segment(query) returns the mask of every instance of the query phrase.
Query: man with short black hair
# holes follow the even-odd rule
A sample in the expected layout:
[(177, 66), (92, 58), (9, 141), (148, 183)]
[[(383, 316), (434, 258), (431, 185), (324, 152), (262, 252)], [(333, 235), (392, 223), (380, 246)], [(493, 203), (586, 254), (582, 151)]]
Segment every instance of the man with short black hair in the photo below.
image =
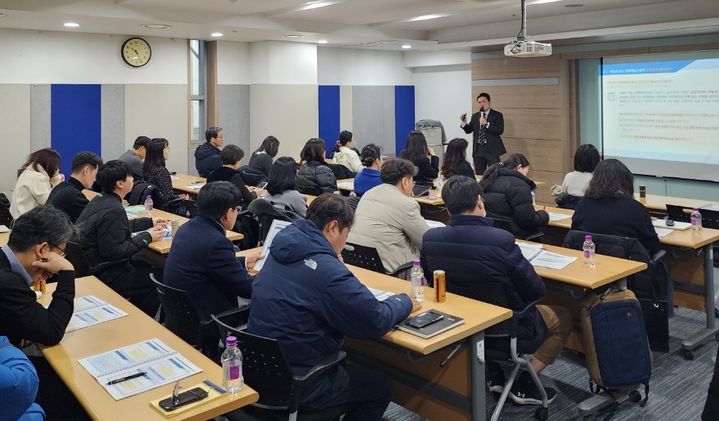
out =
[(237, 307), (237, 296), (250, 298), (253, 277), (246, 270), (252, 268), (258, 259), (259, 255), (246, 258), (236, 256), (233, 244), (226, 236), (226, 230), (231, 230), (234, 226), (240, 209), (241, 197), (238, 188), (225, 180), (206, 184), (199, 192), (197, 199), (198, 215), (181, 226), (175, 236), (164, 269), (164, 284), (187, 291), (196, 308), (205, 320), (210, 320), (210, 316)]
[(61, 210), (67, 214), (72, 222), (74, 223), (80, 215), (89, 201), (82, 191), (84, 189), (90, 189), (95, 182), (97, 173), (102, 163), (102, 159), (93, 152), (80, 152), (73, 158), (71, 172), (71, 176), (63, 182), (53, 188), (48, 198), (47, 203)]
[(200, 177), (206, 177), (214, 170), (222, 166), (222, 161), (219, 155), (221, 147), (224, 141), (224, 135), (221, 127), (209, 127), (205, 133), (206, 143), (198, 146), (194, 154), (196, 162), (196, 168)]
[[(353, 210), (344, 199), (326, 192), (314, 200), (308, 209), (306, 219), (296, 221), (275, 235), (266, 263), (253, 282), (253, 295), (248, 328), (250, 333), (277, 339), (295, 375), (302, 376), (317, 363), (341, 350), (345, 336), (363, 339), (379, 339), (418, 307), (406, 294), (396, 295), (379, 302), (368, 289), (360, 283), (339, 258), (353, 222)], [(390, 402), (392, 387), (390, 379), (384, 374), (353, 366), (341, 365), (321, 375), (302, 391), (302, 408), (315, 409), (343, 406), (349, 408), (343, 420), (379, 420)]]
[(401, 265), (418, 258), (423, 234), (430, 228), (421, 214), (419, 204), (412, 197), (414, 182), (413, 178), (417, 173), (417, 168), (408, 160), (397, 158), (384, 162), (380, 170), (380, 177), (383, 183), (364, 193), (356, 209), (354, 230), (350, 233), (348, 241), (362, 246), (376, 248), (386, 269), (391, 272)]
[[(429, 280), (434, 270), (445, 270), (447, 291), (474, 298), (481, 297), (482, 280), (503, 283), (512, 310), (518, 311), (544, 296), (545, 285), (530, 263), (524, 258), (511, 233), (492, 226), (492, 221), (487, 219), (480, 185), (476, 180), (465, 176), (453, 176), (446, 181), (442, 189), (442, 197), (451, 216), (447, 227), (437, 228), (427, 231), (423, 238), (422, 263)], [(553, 362), (561, 351), (572, 328), (571, 316), (565, 308), (557, 306), (537, 305), (526, 316), (518, 321), (518, 352), (523, 353), (533, 353), (530, 363), (537, 374)], [(509, 396), (514, 402), (521, 405), (542, 403), (540, 394), (526, 371), (516, 379)], [(499, 393), (503, 390), (504, 376), (499, 366), (495, 363), (488, 365), (490, 373), (489, 385), (490, 391)], [(556, 389), (545, 388), (550, 402), (556, 397)]]
[(138, 136), (135, 140), (132, 149), (129, 149), (118, 158), (119, 160), (128, 164), (132, 170), (133, 176), (139, 179), (143, 178), (143, 164), (146, 154), (146, 149), (151, 139), (146, 136)]
[(495, 109), (491, 109), (490, 100), (490, 94), (483, 92), (478, 95), (477, 100), (479, 107), (479, 111), (473, 114), (468, 123), (466, 113), (460, 116), (461, 124), (461, 128), (468, 134), (473, 133), (473, 151), (472, 153), (476, 174), (481, 176), (489, 166), (500, 161), (500, 156), (506, 152), (501, 136), (504, 130), (504, 123), (503, 114)]
[(147, 314), (154, 316), (159, 304), (154, 285), (149, 278), (150, 267), (132, 258), (135, 254), (146, 248), (148, 244), (162, 238), (165, 221), (160, 218), (137, 218), (129, 221), (126, 212), (122, 205), (122, 200), (132, 189), (134, 181), (130, 167), (122, 161), (113, 160), (106, 163), (99, 171), (97, 177), (102, 189), (102, 195), (96, 197), (87, 205), (77, 221), (80, 228), (80, 244), (85, 253), (87, 260), (97, 277), (118, 293), (128, 299)]

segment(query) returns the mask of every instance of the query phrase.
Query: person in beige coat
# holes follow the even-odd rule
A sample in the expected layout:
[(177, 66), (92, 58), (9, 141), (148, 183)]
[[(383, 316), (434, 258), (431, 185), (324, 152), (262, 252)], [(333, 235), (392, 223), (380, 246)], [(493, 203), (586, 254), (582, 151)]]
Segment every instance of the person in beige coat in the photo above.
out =
[(413, 178), (417, 173), (417, 169), (410, 161), (398, 158), (387, 161), (383, 164), (380, 171), (380, 177), (383, 183), (367, 191), (362, 197), (355, 212), (355, 220), (348, 238), (348, 242), (377, 249), (386, 270), (393, 271), (398, 267), (419, 258), (422, 238), (429, 227), (425, 219), (421, 216), (419, 204), (411, 197), (414, 184)]
[(45, 204), (53, 187), (62, 181), (62, 177), (59, 171), (60, 165), (60, 156), (55, 150), (48, 148), (44, 148), (30, 154), (27, 161), (18, 171), (18, 179), (13, 192), (11, 201), (10, 212), (14, 219), (34, 208)]

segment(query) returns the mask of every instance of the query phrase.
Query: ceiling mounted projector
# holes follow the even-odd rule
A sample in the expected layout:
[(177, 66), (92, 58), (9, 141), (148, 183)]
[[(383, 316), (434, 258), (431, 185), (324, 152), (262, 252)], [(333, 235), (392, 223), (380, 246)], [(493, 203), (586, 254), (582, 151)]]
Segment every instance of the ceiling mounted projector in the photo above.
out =
[(510, 57), (518, 57), (522, 58), (551, 56), (552, 52), (552, 48), (551, 44), (538, 42), (527, 39), (526, 32), (526, 0), (521, 0), (521, 14), (522, 24), (521, 29), (516, 38), (504, 47), (504, 55)]

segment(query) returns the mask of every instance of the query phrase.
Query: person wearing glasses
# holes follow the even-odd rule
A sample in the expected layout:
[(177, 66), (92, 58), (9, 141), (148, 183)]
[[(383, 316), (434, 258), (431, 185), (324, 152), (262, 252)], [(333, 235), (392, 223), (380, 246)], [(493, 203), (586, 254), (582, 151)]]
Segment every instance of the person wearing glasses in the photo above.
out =
[(419, 257), (423, 235), (430, 227), (421, 215), (419, 204), (411, 197), (417, 168), (412, 162), (398, 157), (385, 162), (380, 169), (382, 184), (367, 191), (362, 197), (355, 212), (355, 221), (348, 239), (350, 243), (377, 249), (386, 270), (392, 272), (398, 267)]
[(132, 190), (134, 180), (130, 166), (120, 160), (112, 160), (103, 165), (96, 176), (103, 194), (92, 199), (78, 218), (77, 223), (80, 230), (80, 245), (95, 276), (150, 316), (154, 316), (159, 306), (159, 300), (156, 294), (154, 285), (149, 277), (152, 268), (134, 257), (150, 244), (162, 238), (166, 223), (165, 219), (144, 217), (129, 220), (126, 212), (122, 205), (123, 198)]
[(237, 297), (250, 298), (253, 278), (246, 269), (252, 269), (259, 258), (259, 253), (248, 258), (236, 257), (234, 245), (226, 236), (225, 232), (233, 228), (240, 210), (242, 199), (239, 189), (229, 181), (219, 181), (206, 184), (199, 192), (197, 197), (198, 215), (180, 227), (173, 240), (170, 252), (165, 265), (163, 278), (166, 285), (187, 291), (196, 308), (205, 320), (209, 320), (211, 314), (216, 314), (237, 307)]
[[(62, 340), (74, 308), (73, 302), (75, 295), (75, 274), (73, 265), (64, 257), (66, 245), (77, 232), (67, 215), (53, 206), (43, 205), (29, 210), (16, 220), (7, 245), (0, 247), (0, 337), (5, 335), (14, 346), (24, 346), (32, 342), (49, 346), (57, 344)], [(31, 356), (30, 360), (37, 370), (40, 386), (35, 400), (45, 410), (47, 419), (86, 419), (86, 415), (77, 401), (48, 363), (42, 356)], [(47, 308), (40, 304), (33, 289), (34, 284), (51, 278), (57, 281), (50, 304)], [(16, 419), (6, 411), (12, 413), (12, 405), (8, 408), (0, 402), (3, 413), (0, 418)]]

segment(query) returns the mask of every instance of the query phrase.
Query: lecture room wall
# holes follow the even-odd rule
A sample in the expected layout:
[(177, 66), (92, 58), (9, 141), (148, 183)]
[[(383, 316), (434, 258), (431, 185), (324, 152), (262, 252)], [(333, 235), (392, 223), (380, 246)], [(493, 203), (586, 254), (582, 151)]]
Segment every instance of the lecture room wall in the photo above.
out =
[(71, 157), (79, 150), (91, 150), (101, 154), (105, 160), (115, 158), (130, 146), (136, 136), (167, 137), (173, 145), (168, 165), (172, 170), (187, 171), (187, 41), (148, 37), (154, 55), (147, 66), (136, 70), (128, 66), (120, 58), (120, 48), (127, 36), (10, 30), (2, 29), (0, 33), (6, 51), (0, 75), (0, 140), (3, 152), (0, 156), (0, 191), (7, 192), (14, 184), (17, 170), (31, 150), (52, 146), (62, 153), (64, 172), (69, 168)]

